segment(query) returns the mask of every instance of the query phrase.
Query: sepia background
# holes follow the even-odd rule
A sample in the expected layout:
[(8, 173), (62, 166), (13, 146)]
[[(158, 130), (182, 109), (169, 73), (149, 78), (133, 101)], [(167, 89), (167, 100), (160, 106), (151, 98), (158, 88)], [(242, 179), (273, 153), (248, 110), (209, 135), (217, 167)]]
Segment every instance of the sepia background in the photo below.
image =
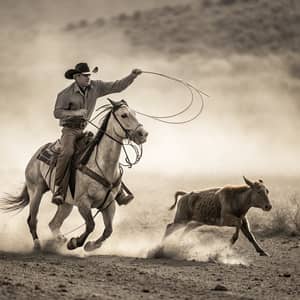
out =
[[(5, 0), (0, 0), (0, 115), (1, 128), (0, 171), (0, 199), (7, 193), (17, 195), (23, 189), (25, 165), (39, 146), (60, 137), (60, 126), (52, 114), (57, 94), (72, 82), (64, 79), (64, 72), (79, 62), (88, 62), (91, 67), (98, 66), (100, 71), (92, 79), (115, 80), (128, 75), (134, 67), (183, 79), (208, 94), (202, 114), (195, 121), (182, 125), (169, 125), (138, 115), (149, 135), (141, 161), (131, 169), (125, 169), (124, 180), (136, 197), (128, 206), (117, 207), (113, 234), (99, 250), (89, 253), (80, 248), (72, 252), (53, 243), (48, 226), (56, 210), (49, 192), (43, 197), (38, 218), (38, 232), (42, 245), (42, 252), (32, 252), (32, 240), (27, 226), (28, 206), (18, 215), (0, 213), (0, 299), (11, 299), (240, 299), (296, 299), (300, 292), (299, 246), (300, 224), (300, 143), (299, 139), (300, 49), (300, 2), (295, 0)], [(162, 258), (156, 260), (152, 257), (160, 242), (166, 225), (172, 221), (175, 212), (167, 209), (173, 204), (175, 190), (196, 191), (204, 188), (243, 184), (243, 174), (254, 181), (261, 177), (270, 191), (270, 197), (273, 207), (269, 213), (254, 208), (249, 211), (249, 219), (254, 235), (271, 257), (260, 257), (242, 234), (233, 248), (228, 245), (234, 229), (203, 226), (184, 238), (180, 238), (180, 231), (165, 242)], [(125, 99), (133, 109), (151, 115), (170, 115), (182, 110), (190, 102), (190, 93), (184, 86), (164, 78), (144, 73), (124, 92), (109, 96), (115, 100)], [(84, 222), (75, 209), (63, 225), (62, 232), (68, 239), (79, 235), (83, 229), (67, 234)], [(199, 110), (198, 97), (189, 111), (172, 121), (181, 121), (192, 117)], [(101, 213), (96, 219), (96, 229), (88, 238), (94, 240), (104, 231)], [(103, 105), (108, 100), (103, 96), (96, 105)]]
[[(257, 211), (251, 217), (257, 230), (295, 231), (300, 223), (299, 207), (300, 143), (298, 138), (300, 127), (299, 111), (300, 73), (299, 53), (300, 47), (299, 35), (300, 15), (298, 1), (278, 0), (274, 1), (262, 0), (253, 1), (231, 0), (150, 0), (146, 1), (130, 0), (58, 0), (51, 1), (43, 0), (1, 0), (0, 5), (0, 83), (1, 149), (0, 166), (1, 194), (20, 192), (24, 179), (24, 170), (29, 159), (40, 145), (58, 138), (60, 134), (58, 123), (52, 115), (57, 93), (71, 83), (63, 77), (64, 71), (85, 60), (91, 67), (99, 66), (100, 71), (93, 79), (114, 80), (127, 76), (134, 68), (161, 73), (184, 79), (208, 94), (202, 115), (192, 122), (184, 125), (169, 125), (139, 116), (149, 134), (142, 159), (138, 165), (125, 171), (124, 179), (137, 198), (127, 207), (119, 207), (115, 219), (115, 232), (99, 253), (139, 256), (144, 257), (149, 249), (158, 242), (166, 224), (171, 221), (173, 214), (166, 210), (173, 202), (174, 191), (182, 189), (187, 191), (227, 184), (243, 184), (242, 175), (254, 179), (263, 178), (271, 192), (274, 210), (268, 214)], [(143, 73), (126, 91), (110, 96), (115, 100), (125, 99), (132, 108), (147, 114), (162, 115), (177, 113), (189, 103), (189, 92), (177, 83)], [(31, 250), (31, 241), (26, 222), (27, 209), (12, 220), (9, 215), (0, 216), (1, 250)], [(51, 195), (47, 194), (42, 202), (39, 220), (39, 231), (42, 238), (49, 237), (47, 226), (56, 209), (50, 202)], [(67, 220), (63, 231), (68, 231), (82, 222), (75, 208), (72, 216)], [(197, 101), (192, 108), (181, 120), (191, 117), (198, 110)], [(203, 259), (200, 251), (182, 256)], [(102, 223), (99, 218), (96, 232), (94, 238), (102, 231)], [(98, 100), (98, 106), (106, 102), (105, 97)], [(283, 220), (279, 225), (278, 218)]]

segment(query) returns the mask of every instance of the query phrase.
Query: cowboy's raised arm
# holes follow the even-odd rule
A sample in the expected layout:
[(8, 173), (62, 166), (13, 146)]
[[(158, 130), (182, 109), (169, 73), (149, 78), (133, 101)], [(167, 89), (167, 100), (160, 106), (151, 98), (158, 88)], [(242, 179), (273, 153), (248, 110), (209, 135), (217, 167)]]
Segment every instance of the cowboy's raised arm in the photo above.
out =
[(130, 85), (131, 85), (135, 78), (141, 74), (143, 72), (139, 69), (134, 69), (129, 75), (120, 80), (118, 80), (110, 82), (106, 82), (99, 80), (95, 81), (97, 86), (98, 97), (101, 97), (111, 93), (117, 93), (122, 91), (128, 87)]
[(69, 110), (70, 104), (67, 96), (62, 93), (61, 93), (59, 94), (58, 94), (54, 110), (54, 117), (58, 119), (62, 119), (65, 120), (73, 118), (82, 117), (83, 117), (86, 112), (86, 111), (82, 109), (76, 110)]

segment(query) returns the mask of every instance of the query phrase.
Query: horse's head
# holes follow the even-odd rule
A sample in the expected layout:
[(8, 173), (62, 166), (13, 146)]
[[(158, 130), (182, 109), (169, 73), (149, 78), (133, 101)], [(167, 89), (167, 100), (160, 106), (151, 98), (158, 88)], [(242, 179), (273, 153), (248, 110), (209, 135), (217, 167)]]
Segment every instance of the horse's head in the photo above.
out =
[(124, 139), (128, 138), (134, 142), (139, 145), (145, 143), (147, 139), (148, 133), (144, 128), (142, 124), (138, 121), (136, 117), (136, 113), (129, 107), (127, 103), (123, 100), (116, 102), (109, 99), (109, 100), (112, 105), (112, 117), (114, 118), (114, 122), (112, 122), (113, 131), (119, 138)]

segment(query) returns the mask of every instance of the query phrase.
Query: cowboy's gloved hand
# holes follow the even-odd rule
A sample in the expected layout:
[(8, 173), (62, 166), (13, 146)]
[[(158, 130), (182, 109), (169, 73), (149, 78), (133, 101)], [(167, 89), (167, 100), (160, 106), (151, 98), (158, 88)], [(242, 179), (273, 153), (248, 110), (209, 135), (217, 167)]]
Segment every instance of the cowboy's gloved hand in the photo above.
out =
[(135, 68), (137, 69), (133, 69), (131, 73), (132, 74), (136, 77), (140, 75), (141, 73), (142, 75), (142, 70)]

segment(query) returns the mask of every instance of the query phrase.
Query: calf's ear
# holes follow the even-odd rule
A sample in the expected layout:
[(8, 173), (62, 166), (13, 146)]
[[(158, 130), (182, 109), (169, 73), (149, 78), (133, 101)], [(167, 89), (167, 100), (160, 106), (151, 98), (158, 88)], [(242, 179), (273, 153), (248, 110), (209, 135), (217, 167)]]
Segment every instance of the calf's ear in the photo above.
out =
[(243, 177), (243, 178), (245, 182), (248, 186), (253, 187), (254, 183), (252, 182), (244, 176)]

